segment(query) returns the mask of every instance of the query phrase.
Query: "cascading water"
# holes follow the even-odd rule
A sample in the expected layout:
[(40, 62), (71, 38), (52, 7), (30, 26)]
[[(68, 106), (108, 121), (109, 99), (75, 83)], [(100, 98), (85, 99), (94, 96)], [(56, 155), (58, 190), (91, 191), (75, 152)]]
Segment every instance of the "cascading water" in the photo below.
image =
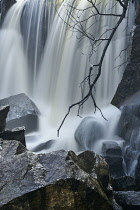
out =
[[(0, 44), (1, 48), (0, 65), (2, 78), (0, 82), (1, 98), (11, 95), (23, 92), (35, 100), (41, 111), (40, 124), (39, 139), (31, 143), (27, 142), (28, 149), (31, 149), (41, 143), (52, 139), (56, 139), (56, 131), (67, 111), (69, 105), (81, 99), (81, 90), (79, 86), (81, 82), (88, 74), (90, 64), (98, 63), (105, 44), (101, 43), (98, 47), (94, 45), (93, 53), (90, 57), (88, 56), (91, 52), (91, 47), (88, 38), (80, 39), (81, 35), (79, 31), (74, 32), (69, 30), (67, 26), (74, 24), (68, 14), (69, 10), (73, 16), (78, 18), (81, 22), (85, 19), (89, 20), (82, 28), (86, 27), (87, 31), (97, 39), (104, 34), (103, 38), (107, 38), (110, 33), (110, 28), (113, 28), (117, 21), (117, 17), (101, 16), (93, 16), (92, 20), (89, 16), (95, 12), (91, 8), (90, 13), (88, 9), (90, 2), (77, 0), (73, 6), (77, 8), (78, 14), (69, 6), (74, 0), (58, 2), (54, 0), (50, 1), (44, 0), (18, 0), (16, 4), (12, 7), (4, 21), (3, 26), (0, 32)], [(126, 36), (130, 31), (132, 23), (128, 23), (127, 17), (122, 23), (112, 40), (105, 57), (103, 64), (103, 69), (102, 74), (96, 86), (95, 97), (98, 104), (101, 107), (109, 104), (116, 90), (117, 86), (121, 79), (125, 65), (121, 65), (126, 60), (127, 54), (124, 50), (128, 44), (128, 36)], [(64, 148), (78, 151), (78, 146), (74, 139), (74, 132), (81, 119), (75, 117), (76, 110), (74, 110), (71, 116), (69, 116), (61, 131), (60, 138), (51, 149), (52, 150)], [(97, 7), (100, 13), (110, 13), (120, 14), (122, 10), (121, 6), (115, 0), (109, 1), (105, 0), (98, 2)], [(83, 107), (81, 111), (82, 116), (93, 115), (93, 103), (89, 100)], [(104, 139), (110, 139), (114, 134), (111, 130), (110, 136), (104, 135)], [(87, 83), (83, 87), (83, 93), (87, 93)], [(103, 118), (102, 120), (106, 125), (109, 124)], [(118, 111), (112, 111), (118, 116)], [(109, 118), (106, 113), (106, 118)], [(120, 54), (121, 50), (124, 52)], [(118, 66), (120, 68), (114, 68)]]

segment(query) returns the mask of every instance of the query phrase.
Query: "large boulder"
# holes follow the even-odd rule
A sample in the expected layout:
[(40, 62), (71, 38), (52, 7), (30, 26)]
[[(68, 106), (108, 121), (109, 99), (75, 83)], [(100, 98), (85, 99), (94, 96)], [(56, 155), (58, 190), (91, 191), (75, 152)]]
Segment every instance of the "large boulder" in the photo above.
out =
[(84, 118), (78, 127), (75, 132), (75, 139), (79, 145), (80, 145), (82, 150), (92, 150), (96, 142), (97, 141), (103, 138), (104, 136), (105, 131), (105, 127), (102, 122), (97, 119), (93, 117), (88, 117)]
[(10, 112), (9, 112), (7, 117), (6, 124), (9, 129), (12, 129), (16, 127), (20, 127), (25, 126), (26, 133), (28, 133), (34, 131), (38, 129), (38, 119), (39, 111), (38, 109), (32, 100), (31, 100), (23, 93), (16, 95), (0, 100), (0, 106), (2, 106), (9, 105), (10, 107)]
[(97, 209), (113, 209), (111, 199), (112, 194), (109, 188), (109, 175), (108, 166), (104, 159), (98, 155), (90, 151), (83, 152), (77, 155), (74, 152), (62, 150), (46, 154), (34, 154), (26, 150), (26, 148), (22, 146), (20, 142), (14, 141), (4, 141), (0, 140), (1, 149), (0, 154), (0, 203), (1, 209), (19, 209), (23, 210), (34, 209), (38, 210), (43, 209), (49, 210), (54, 209), (68, 209), (72, 210)]
[(3, 132), (5, 129), (6, 125), (6, 121), (7, 115), (9, 111), (9, 106), (4, 106), (0, 107), (0, 132)]

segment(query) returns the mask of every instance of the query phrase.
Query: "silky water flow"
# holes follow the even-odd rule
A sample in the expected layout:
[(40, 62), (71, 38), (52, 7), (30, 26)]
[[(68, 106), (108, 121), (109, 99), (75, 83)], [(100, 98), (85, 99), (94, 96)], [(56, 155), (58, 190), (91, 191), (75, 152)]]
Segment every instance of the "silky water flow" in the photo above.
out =
[[(84, 147), (81, 149), (91, 149), (102, 155), (102, 144), (106, 141), (115, 140), (121, 147), (123, 140), (118, 139), (116, 129), (120, 114), (119, 110), (113, 106), (109, 105), (123, 74), (126, 59), (128, 55), (126, 49), (129, 43), (129, 36), (133, 22), (134, 10), (133, 5), (129, 7), (129, 18), (125, 18), (114, 36), (107, 51), (103, 64), (101, 77), (99, 79), (94, 90), (94, 96), (98, 105), (102, 110), (103, 114), (107, 120), (107, 122), (98, 111), (94, 114), (94, 107), (91, 99), (85, 103), (81, 109), (80, 114), (83, 118), (77, 117), (77, 106), (72, 110), (61, 129), (59, 139), (57, 136), (57, 131), (70, 105), (82, 99), (80, 84), (88, 74), (90, 65), (98, 63), (104, 48), (106, 41), (102, 42), (99, 46), (93, 45), (93, 54), (90, 56), (92, 48), (88, 38), (81, 39), (81, 34), (78, 30), (72, 31), (68, 26), (74, 26), (74, 21), (80, 20), (87, 32), (97, 39), (100, 37), (107, 38), (112, 31), (108, 30), (114, 27), (118, 19), (117, 17), (101, 16), (94, 16), (95, 12), (93, 8), (89, 10), (90, 3), (85, 0), (76, 0), (73, 5), (76, 10), (72, 9), (71, 5), (74, 0), (55, 1), (57, 0), (18, 0), (10, 10), (5, 19), (0, 34), (0, 71), (1, 75), (0, 84), (0, 97), (2, 98), (23, 92), (27, 94), (37, 105), (41, 113), (39, 127), (38, 131), (27, 135), (27, 148), (33, 151), (39, 145), (52, 140), (56, 140), (48, 149), (42, 148), (40, 152), (47, 152), (60, 149), (73, 150), (77, 152), (81, 150), (74, 136), (75, 131), (82, 120), (88, 116), (94, 117), (94, 120), (100, 123), (103, 136), (90, 147)], [(97, 0), (97, 7), (100, 13), (111, 13), (120, 14), (122, 10), (121, 6), (114, 0), (110, 1), (104, 0), (105, 1)], [(88, 83), (82, 83), (83, 94), (86, 94), (88, 90)], [(93, 79), (97, 72), (96, 68), (93, 73)], [(73, 19), (68, 15), (70, 12), (75, 19)], [(89, 129), (85, 124), (83, 129)], [(88, 19), (84, 25), (84, 19)]]

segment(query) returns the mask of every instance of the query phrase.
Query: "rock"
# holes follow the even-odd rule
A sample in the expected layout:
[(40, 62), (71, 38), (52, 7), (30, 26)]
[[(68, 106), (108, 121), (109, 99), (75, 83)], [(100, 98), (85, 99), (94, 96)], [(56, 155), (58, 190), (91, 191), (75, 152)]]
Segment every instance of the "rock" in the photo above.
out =
[(96, 118), (92, 117), (87, 117), (85, 118), (84, 118), (78, 127), (75, 132), (75, 139), (78, 143), (83, 149), (84, 150), (88, 150), (88, 149), (92, 150), (94, 145), (96, 141), (103, 138), (105, 129), (104, 125), (98, 120)]
[(140, 90), (140, 26), (136, 26), (134, 33), (132, 44), (132, 50), (130, 56), (130, 60), (127, 66), (126, 66), (124, 74), (122, 79), (119, 85), (111, 103), (116, 106), (119, 107), (121, 107), (120, 106), (124, 100), (136, 93), (136, 92)]
[(125, 164), (126, 174), (130, 175), (131, 176), (135, 177), (135, 169), (137, 161), (138, 153), (140, 153), (136, 150), (133, 150), (131, 146), (126, 146), (124, 154), (124, 158)]
[(125, 174), (123, 166), (123, 158), (120, 156), (112, 156), (114, 157), (110, 156), (104, 156), (105, 159), (109, 166), (109, 169), (111, 177), (116, 178), (120, 177), (125, 176)]
[(140, 153), (137, 159), (137, 162), (135, 170), (135, 177), (140, 180)]
[[(118, 125), (118, 130), (119, 134), (117, 134), (128, 142), (130, 143), (131, 138), (132, 134), (133, 136), (134, 134), (136, 139), (136, 135), (139, 133), (140, 119), (140, 105), (138, 104), (139, 105), (135, 104), (137, 105), (128, 105), (123, 107), (122, 110), (120, 119)], [(133, 131), (135, 130), (135, 135)]]
[(127, 209), (131, 210), (132, 208), (132, 210), (136, 209), (140, 209), (140, 192), (130, 191), (123, 192), (121, 191), (116, 192), (114, 191), (113, 193), (116, 201), (121, 207), (122, 205), (122, 208), (127, 210)]
[(123, 107), (122, 110), (121, 116), (118, 125), (118, 135), (125, 140), (124, 145), (123, 152), (124, 150), (123, 154), (126, 167), (126, 171), (128, 175), (133, 176), (134, 176), (135, 172), (135, 168), (137, 160), (137, 157), (139, 153), (140, 147), (140, 140), (139, 136), (140, 130), (140, 104), (131, 104)]
[(4, 107), (0, 107), (0, 132), (3, 132), (5, 129), (6, 125), (6, 121), (7, 115), (9, 111), (9, 106), (2, 106)]
[(119, 108), (123, 102), (125, 100), (131, 96), (135, 93), (140, 90), (140, 63), (129, 63), (126, 67), (125, 71), (123, 75), (123, 77), (119, 85), (111, 103), (113, 105)]
[(42, 143), (37, 146), (30, 151), (34, 152), (42, 152), (40, 151), (50, 149), (52, 145), (57, 141), (55, 140), (50, 140), (44, 143)]
[(140, 105), (140, 91), (137, 91), (136, 93), (132, 95), (124, 101), (123, 102), (120, 106), (120, 110), (121, 109), (125, 106), (132, 105)]
[(38, 129), (38, 119), (39, 111), (36, 106), (25, 94), (21, 93), (21, 94), (16, 95), (0, 100), (0, 104), (1, 106), (10, 105), (10, 112), (8, 113), (7, 122), (7, 127), (11, 129), (15, 128), (16, 127), (20, 127), (25, 126), (26, 132), (27, 133), (34, 131)]
[(25, 133), (25, 128), (23, 127), (17, 127), (19, 128), (15, 128), (11, 130), (5, 130), (4, 132), (0, 132), (0, 138), (2, 138), (4, 140), (16, 140), (20, 142), (25, 146), (26, 146), (25, 138), (24, 131)]
[(10, 9), (12, 5), (16, 3), (16, 0), (2, 0), (1, 3), (0, 11), (1, 15), (1, 21), (3, 21), (5, 16), (6, 15), (8, 10)]
[(113, 204), (113, 210), (123, 210), (121, 206), (119, 206), (116, 202), (114, 198), (112, 202)]
[(140, 25), (140, 5), (139, 1), (135, 1), (136, 7), (136, 14), (135, 23), (136, 25)]
[(124, 176), (119, 178), (113, 179), (112, 180), (112, 186), (114, 191), (136, 191), (140, 190), (140, 180), (136, 179), (133, 177), (128, 176)]
[(116, 142), (112, 141), (105, 141), (102, 146), (102, 149), (103, 155), (116, 156), (121, 156), (122, 154), (121, 148)]
[(68, 209), (72, 210), (97, 209), (106, 209), (111, 210), (112, 208), (111, 196), (109, 188), (109, 179), (108, 166), (103, 158), (91, 151), (83, 152), (77, 156), (74, 152), (63, 150), (45, 154), (34, 154), (26, 150), (19, 149), (20, 145), (20, 142), (14, 141), (1, 141), (2, 148), (0, 155), (0, 203), (1, 209), (30, 209), (34, 209), (38, 210), (43, 209)]

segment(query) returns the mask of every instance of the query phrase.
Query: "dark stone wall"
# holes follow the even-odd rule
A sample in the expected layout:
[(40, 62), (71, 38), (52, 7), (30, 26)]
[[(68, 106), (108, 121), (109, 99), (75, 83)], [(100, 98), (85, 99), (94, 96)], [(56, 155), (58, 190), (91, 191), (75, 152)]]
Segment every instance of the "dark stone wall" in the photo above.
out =
[(0, 0), (0, 6), (1, 20), (1, 25), (7, 12), (14, 3), (16, 3), (16, 0)]
[(135, 20), (136, 28), (135, 28), (133, 37), (132, 42), (132, 49), (131, 51), (129, 63), (127, 65), (122, 79), (118, 87), (115, 95), (112, 101), (112, 104), (118, 107), (120, 107), (120, 106), (123, 102), (125, 100), (135, 93), (140, 90), (140, 3), (138, 4), (137, 2), (136, 8), (137, 6), (136, 12), (136, 16)]

